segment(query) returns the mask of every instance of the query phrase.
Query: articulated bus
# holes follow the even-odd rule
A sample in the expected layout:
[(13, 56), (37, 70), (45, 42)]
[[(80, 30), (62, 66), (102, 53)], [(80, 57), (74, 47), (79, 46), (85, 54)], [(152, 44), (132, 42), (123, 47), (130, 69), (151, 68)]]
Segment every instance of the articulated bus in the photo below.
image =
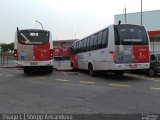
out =
[(90, 75), (93, 76), (99, 71), (105, 71), (114, 73), (118, 75), (123, 75), (124, 72), (130, 70), (142, 69), (146, 69), (149, 68), (150, 64), (149, 65), (150, 57), (150, 43), (148, 35), (144, 27), (144, 26), (135, 25), (129, 24), (118, 24), (116, 25), (111, 25), (106, 28), (99, 31), (80, 40), (76, 41), (73, 43), (71, 49), (70, 47), (71, 54), (70, 59), (71, 63), (71, 67), (74, 69), (81, 69), (88, 70)]
[(33, 29), (29, 29), (19, 30), (17, 27), (17, 31), (15, 35), (14, 54), (14, 58), (15, 66), (20, 68), (24, 68), (24, 73), (29, 73), (32, 71), (43, 70), (47, 70), (48, 72), (52, 72), (53, 68), (53, 45), (51, 32), (46, 30)]

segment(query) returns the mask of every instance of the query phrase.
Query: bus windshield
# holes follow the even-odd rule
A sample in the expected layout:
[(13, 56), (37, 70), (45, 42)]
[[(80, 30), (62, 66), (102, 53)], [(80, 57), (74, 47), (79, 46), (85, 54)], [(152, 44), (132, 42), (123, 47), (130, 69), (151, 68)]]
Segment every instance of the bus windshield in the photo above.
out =
[(18, 33), (18, 42), (21, 44), (44, 44), (48, 43), (49, 39), (49, 32), (47, 31), (35, 31), (31, 30), (33, 31), (27, 30), (20, 30)]
[(118, 45), (147, 45), (148, 43), (148, 39), (147, 34), (144, 27), (143, 26), (131, 25), (116, 25), (114, 26), (115, 36), (115, 44)]

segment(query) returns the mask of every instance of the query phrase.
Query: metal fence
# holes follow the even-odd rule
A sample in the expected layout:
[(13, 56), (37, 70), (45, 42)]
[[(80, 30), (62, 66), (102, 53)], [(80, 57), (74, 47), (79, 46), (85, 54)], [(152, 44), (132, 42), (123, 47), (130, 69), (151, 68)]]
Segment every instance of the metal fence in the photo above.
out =
[(14, 57), (13, 53), (7, 52), (2, 52), (4, 53), (0, 54), (0, 65), (14, 65)]

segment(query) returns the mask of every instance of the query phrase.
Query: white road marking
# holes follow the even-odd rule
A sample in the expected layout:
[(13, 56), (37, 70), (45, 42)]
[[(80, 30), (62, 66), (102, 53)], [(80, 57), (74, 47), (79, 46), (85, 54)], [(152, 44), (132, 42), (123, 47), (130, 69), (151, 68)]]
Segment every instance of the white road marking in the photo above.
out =
[(68, 82), (70, 80), (60, 79), (54, 79), (57, 81)]
[(151, 87), (150, 89), (153, 90), (160, 90), (160, 88)]
[(16, 75), (10, 75), (12, 74), (8, 75), (10, 74), (4, 76), (11, 77)]
[(68, 76), (66, 72), (64, 72), (62, 73), (66, 76)]

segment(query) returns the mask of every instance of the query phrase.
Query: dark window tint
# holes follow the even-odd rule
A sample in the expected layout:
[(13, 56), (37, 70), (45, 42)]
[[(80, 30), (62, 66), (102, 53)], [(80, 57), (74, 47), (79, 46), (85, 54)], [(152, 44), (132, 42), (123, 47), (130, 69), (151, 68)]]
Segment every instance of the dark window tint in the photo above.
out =
[(70, 57), (66, 56), (64, 57), (54, 57), (54, 61), (58, 61), (69, 60)]
[(143, 26), (129, 25), (116, 25), (114, 26), (115, 32), (115, 44), (118, 45), (122, 44), (123, 45), (147, 45), (148, 43), (148, 38), (145, 28)]
[(160, 54), (157, 54), (158, 60), (159, 62), (160, 60)]
[(87, 43), (87, 39), (88, 38), (84, 39), (84, 48), (85, 48)]
[(153, 54), (151, 54), (151, 61), (155, 61), (156, 59), (155, 55)]
[(87, 38), (87, 43), (86, 44), (88, 48), (90, 45), (90, 37)]
[(18, 42), (22, 44), (43, 44), (48, 43), (49, 39), (49, 32), (48, 31), (44, 31), (40, 30), (42, 31), (36, 30), (38, 31), (34, 30), (36, 31), (31, 30), (33, 31), (27, 30), (22, 30), (18, 31), (18, 37), (17, 35), (18, 39)]
[(103, 32), (99, 32), (98, 41), (98, 45), (101, 45), (102, 43), (102, 38)]
[(84, 52), (88, 50), (86, 49), (87, 47), (87, 39), (88, 38), (84, 39), (84, 45), (83, 50)]
[(107, 29), (103, 31), (102, 44), (102, 46), (103, 48), (108, 46), (108, 29)]
[(95, 35), (91, 36), (90, 43), (90, 50), (93, 48), (94, 36)]
[(79, 42), (76, 42), (76, 47), (75, 52), (77, 53), (79, 49)]
[(97, 48), (98, 44), (98, 34), (95, 34), (94, 36), (93, 49), (97, 49), (98, 47)]
[(86, 46), (87, 44), (86, 50), (87, 52), (90, 48), (90, 38), (92, 37), (88, 37), (87, 40)]

